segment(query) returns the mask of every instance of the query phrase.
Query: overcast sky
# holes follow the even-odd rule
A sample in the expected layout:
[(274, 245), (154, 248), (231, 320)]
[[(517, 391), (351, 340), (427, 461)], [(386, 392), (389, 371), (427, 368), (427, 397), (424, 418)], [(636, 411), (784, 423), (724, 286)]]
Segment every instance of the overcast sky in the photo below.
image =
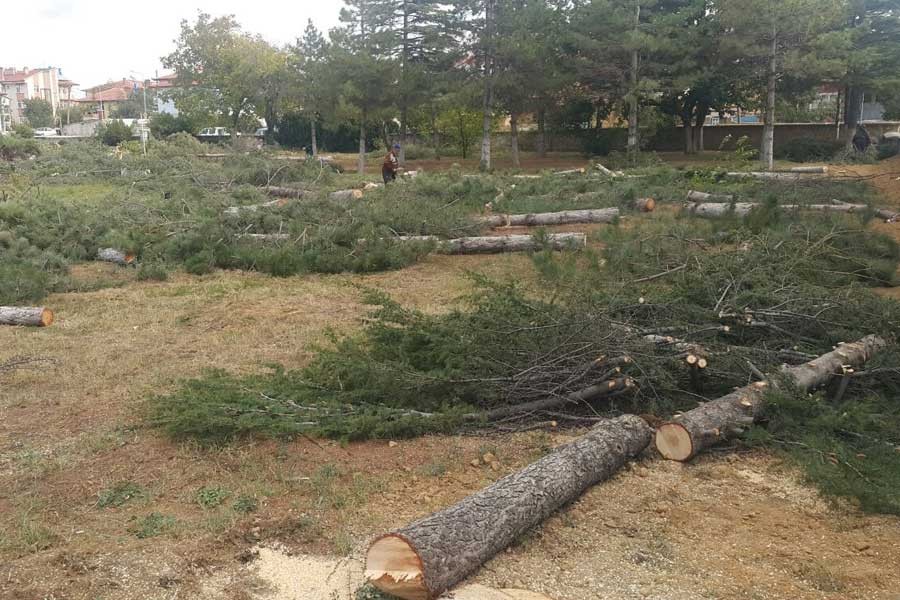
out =
[(213, 15), (233, 14), (246, 31), (262, 34), (270, 42), (281, 44), (291, 42), (302, 33), (309, 18), (324, 32), (337, 24), (343, 0), (161, 0), (138, 2), (123, 0), (11, 0), (2, 2), (0, 14), (0, 66), (21, 68), (50, 66), (61, 68), (64, 76), (77, 82), (82, 89), (123, 77), (147, 78), (162, 70), (159, 58), (172, 50), (181, 19), (195, 20), (198, 9)]

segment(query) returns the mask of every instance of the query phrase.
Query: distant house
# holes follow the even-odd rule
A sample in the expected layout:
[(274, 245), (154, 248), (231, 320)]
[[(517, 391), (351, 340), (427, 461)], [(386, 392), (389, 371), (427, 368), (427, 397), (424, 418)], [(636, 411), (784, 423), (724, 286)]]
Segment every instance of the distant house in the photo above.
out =
[(32, 99), (43, 99), (50, 103), (53, 110), (54, 119), (56, 119), (60, 108), (72, 100), (74, 89), (78, 86), (74, 82), (62, 78), (59, 69), (52, 67), (30, 69), (26, 67), (22, 69), (0, 67), (0, 94), (4, 94), (8, 100), (8, 122), (15, 124), (25, 121), (25, 101)]
[(174, 116), (178, 116), (178, 112), (174, 100), (169, 92), (177, 87), (177, 75), (173, 73), (157, 77), (147, 82), (147, 88), (148, 92), (152, 92), (151, 96), (154, 106), (155, 112), (170, 114)]
[(144, 83), (136, 80), (123, 78), (122, 80), (109, 82), (83, 90), (85, 96), (74, 101), (85, 110), (86, 118), (91, 119), (104, 120), (111, 114), (116, 106), (128, 100), (135, 92), (143, 89)]

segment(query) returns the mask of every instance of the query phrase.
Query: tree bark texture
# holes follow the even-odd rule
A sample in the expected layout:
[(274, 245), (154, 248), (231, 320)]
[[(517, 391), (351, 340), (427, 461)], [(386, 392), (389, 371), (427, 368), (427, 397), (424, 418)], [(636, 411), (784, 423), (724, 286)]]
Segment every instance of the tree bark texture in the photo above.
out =
[(627, 415), (602, 422), (584, 436), (556, 449), (546, 456), (522, 470), (507, 476), (453, 506), (419, 520), (406, 527), (378, 538), (368, 550), (366, 564), (366, 577), (379, 589), (408, 600), (425, 600), (434, 598), (463, 579), (530, 529), (539, 524), (561, 507), (574, 500), (590, 487), (610, 477), (630, 459), (644, 450), (651, 440), (651, 429), (640, 417)]
[(511, 143), (511, 150), (513, 166), (519, 169), (520, 163), (518, 137), (518, 114), (515, 112), (511, 112), (510, 117)]
[[(744, 217), (760, 204), (756, 203), (741, 202), (735, 203), (711, 203), (689, 202), (685, 204), (685, 211), (700, 217), (713, 218), (728, 216), (733, 214), (740, 217)], [(829, 204), (789, 205), (779, 205), (778, 208), (785, 211), (813, 211), (851, 213), (863, 213), (870, 209), (867, 205), (835, 202)], [(900, 214), (890, 209), (872, 209), (875, 214), (889, 223), (900, 221)]]
[[(639, 150), (639, 113), (638, 86), (639, 52), (636, 47), (631, 54), (631, 68), (630, 72), (631, 86), (629, 104), (628, 130), (627, 153), (633, 156), (637, 154)], [(635, 2), (635, 21), (634, 26), (636, 32), (639, 27), (641, 10), (639, 2)]]
[(364, 195), (362, 190), (358, 189), (351, 189), (347, 190), (341, 190), (333, 192), (329, 194), (329, 199), (335, 201), (344, 201), (357, 199), (361, 199)]
[(114, 263), (119, 265), (126, 266), (133, 265), (135, 262), (135, 254), (123, 252), (114, 248), (106, 248), (98, 250), (97, 260)]
[[(732, 435), (743, 426), (752, 424), (762, 413), (765, 392), (777, 384), (771, 379), (742, 387), (727, 395), (706, 403), (675, 418), (657, 429), (656, 446), (664, 458), (685, 462), (704, 449)], [(825, 384), (833, 375), (843, 375), (847, 366), (859, 367), (887, 345), (884, 340), (875, 336), (868, 336), (858, 341), (841, 344), (833, 351), (798, 366), (782, 368), (782, 373), (795, 387), (804, 392)]]
[(767, 77), (767, 89), (761, 155), (765, 168), (771, 172), (774, 168), (774, 144), (775, 110), (777, 75), (777, 30), (774, 25), (773, 30)]
[(366, 136), (365, 126), (366, 120), (366, 112), (364, 111), (361, 119), (359, 131), (359, 150), (357, 172), (361, 174), (365, 173)]
[(544, 213), (497, 215), (482, 218), (484, 223), (493, 228), (511, 226), (539, 226), (578, 223), (613, 223), (619, 216), (619, 208), (609, 208), (605, 209), (591, 209)]
[(454, 255), (465, 254), (485, 254), (515, 252), (537, 251), (547, 247), (554, 250), (579, 249), (586, 246), (586, 235), (582, 233), (556, 233), (547, 235), (543, 243), (530, 235), (518, 235), (467, 237), (446, 240), (442, 240), (434, 236), (398, 236), (390, 239), (402, 242), (435, 242), (437, 253)]
[(485, 172), (491, 170), (491, 134), (493, 110), (494, 70), (494, 43), (494, 29), (497, 6), (495, 0), (485, 0), (485, 31), (484, 31), (486, 46), (485, 50), (483, 104), (482, 142), (481, 146), (480, 169)]
[(315, 159), (318, 155), (317, 128), (316, 118), (312, 117), (310, 120), (311, 128), (311, 143), (312, 157)]
[(7, 325), (30, 326), (44, 327), (52, 324), (54, 319), (54, 315), (52, 311), (44, 307), (26, 307), (0, 306), (0, 325)]
[(729, 194), (722, 194), (708, 193), (691, 190), (687, 194), (687, 200), (693, 202), (726, 202), (730, 203), (734, 200), (734, 196)]

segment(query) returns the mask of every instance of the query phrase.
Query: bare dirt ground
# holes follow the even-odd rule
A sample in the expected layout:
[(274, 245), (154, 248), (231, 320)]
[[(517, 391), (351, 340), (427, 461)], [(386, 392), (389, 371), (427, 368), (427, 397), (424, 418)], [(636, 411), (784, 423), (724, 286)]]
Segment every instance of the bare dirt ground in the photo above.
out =
[[(164, 283), (137, 283), (132, 274), (104, 264), (79, 267), (76, 274), (83, 280), (120, 279), (123, 286), (48, 298), (60, 320), (48, 329), (0, 328), (0, 361), (15, 355), (43, 356), (57, 363), (0, 377), (0, 599), (133, 599), (288, 600), (347, 598), (358, 579), (356, 567), (370, 537), (450, 504), (579, 433), (554, 431), (463, 437), (426, 437), (392, 446), (383, 441), (343, 445), (329, 441), (245, 442), (214, 450), (174, 443), (141, 425), (142, 400), (210, 367), (253, 373), (274, 362), (293, 368), (305, 363), (328, 329), (350, 330), (364, 313), (357, 286), (374, 286), (426, 311), (448, 310), (469, 288), (466, 270), (527, 276), (529, 261), (521, 256), (490, 257), (434, 257), (402, 271), (368, 276), (311, 276), (277, 279), (246, 273), (216, 273), (205, 277), (177, 276)], [(769, 454), (736, 454), (725, 448), (686, 466), (658, 461), (648, 454), (611, 481), (597, 487), (484, 567), (469, 583), (542, 592), (558, 600), (605, 599), (900, 599), (900, 518), (863, 515), (850, 506), (829, 504), (803, 483), (797, 473)], [(311, 589), (297, 584), (309, 564), (329, 565), (328, 587)], [(885, 204), (900, 206), (899, 174), (872, 179), (883, 193)], [(852, 167), (862, 175), (900, 171), (900, 158), (879, 165)], [(121, 481), (134, 486), (119, 506), (109, 504), (110, 491)], [(470, 462), (488, 451), (500, 458), (499, 471)], [(197, 501), (200, 488), (217, 490), (215, 503)], [(241, 510), (239, 500), (259, 503), (256, 512)], [(875, 226), (900, 236), (900, 224)]]

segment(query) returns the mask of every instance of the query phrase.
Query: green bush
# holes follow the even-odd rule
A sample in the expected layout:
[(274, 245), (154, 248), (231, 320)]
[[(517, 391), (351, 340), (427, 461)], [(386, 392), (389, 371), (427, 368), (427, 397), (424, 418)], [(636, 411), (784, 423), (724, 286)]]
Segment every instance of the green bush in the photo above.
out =
[(0, 136), (0, 160), (11, 161), (27, 158), (30, 156), (36, 156), (40, 154), (40, 149), (39, 145), (35, 140), (24, 137), (6, 135), (8, 136)]
[(844, 144), (837, 140), (825, 140), (809, 137), (799, 137), (775, 147), (775, 158), (797, 162), (828, 161), (844, 148)]
[(120, 120), (112, 120), (102, 125), (98, 128), (97, 135), (101, 142), (108, 146), (116, 146), (124, 142), (131, 140), (133, 133), (132, 128)]
[(34, 132), (33, 128), (29, 125), (25, 123), (20, 123), (13, 126), (13, 131), (18, 137), (27, 139), (28, 138), (34, 138)]

